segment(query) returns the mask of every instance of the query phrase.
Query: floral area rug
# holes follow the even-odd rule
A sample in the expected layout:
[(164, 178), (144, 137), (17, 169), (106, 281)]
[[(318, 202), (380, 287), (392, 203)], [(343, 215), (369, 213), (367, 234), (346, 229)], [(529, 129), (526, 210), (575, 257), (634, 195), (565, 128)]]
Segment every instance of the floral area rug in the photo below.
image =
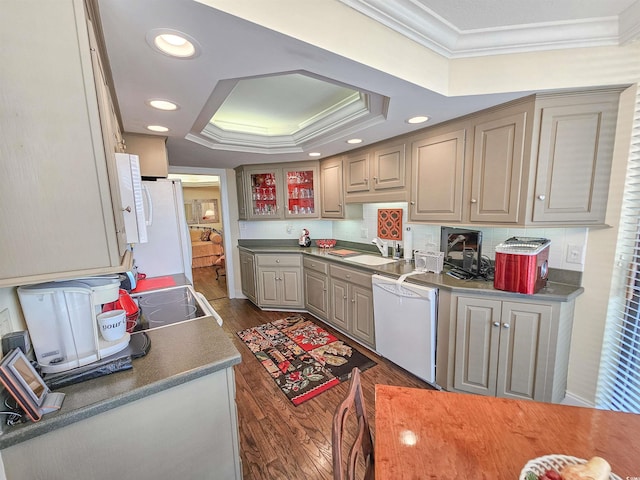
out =
[(356, 367), (363, 371), (377, 364), (376, 363), (327, 331), (301, 315), (294, 315), (236, 333), (254, 354), (290, 401), (296, 406), (316, 396), (343, 381), (348, 380), (351, 370)]

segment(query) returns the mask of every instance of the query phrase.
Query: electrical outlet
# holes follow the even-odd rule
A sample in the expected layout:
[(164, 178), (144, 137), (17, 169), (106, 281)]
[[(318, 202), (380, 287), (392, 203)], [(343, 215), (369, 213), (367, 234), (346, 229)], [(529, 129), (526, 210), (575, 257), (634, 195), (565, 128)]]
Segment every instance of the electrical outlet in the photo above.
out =
[(366, 228), (361, 228), (361, 238), (368, 238), (368, 229)]
[(4, 310), (0, 311), (0, 337), (12, 332), (13, 330), (9, 309), (5, 308)]
[(580, 245), (567, 245), (567, 257), (566, 259), (567, 263), (579, 264), (583, 264), (584, 260), (583, 261), (584, 251), (584, 247)]

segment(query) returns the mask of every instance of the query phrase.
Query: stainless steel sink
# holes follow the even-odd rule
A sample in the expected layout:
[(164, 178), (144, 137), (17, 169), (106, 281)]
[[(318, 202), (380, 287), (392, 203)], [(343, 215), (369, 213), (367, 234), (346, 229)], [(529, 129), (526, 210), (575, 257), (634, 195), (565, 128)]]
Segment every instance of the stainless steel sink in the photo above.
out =
[(344, 260), (364, 265), (371, 266), (375, 266), (382, 265), (395, 262), (396, 260), (389, 258), (382, 257), (373, 255), (368, 255), (364, 254), (351, 257), (346, 257)]

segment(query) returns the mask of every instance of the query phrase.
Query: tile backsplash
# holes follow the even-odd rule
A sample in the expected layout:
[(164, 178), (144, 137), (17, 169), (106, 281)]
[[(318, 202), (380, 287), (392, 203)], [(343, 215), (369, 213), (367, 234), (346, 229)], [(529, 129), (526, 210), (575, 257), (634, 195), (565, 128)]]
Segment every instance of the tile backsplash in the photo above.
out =
[[(440, 225), (411, 224), (407, 222), (408, 214), (408, 205), (405, 201), (395, 203), (376, 203), (363, 205), (363, 218), (355, 220), (344, 220), (240, 221), (240, 239), (298, 239), (302, 228), (308, 228), (312, 239), (331, 238), (346, 241), (369, 244), (377, 234), (378, 208), (402, 208), (403, 227), (411, 227), (412, 249), (423, 250), (429, 247), (439, 250), (440, 238)], [(581, 272), (584, 271), (584, 256), (587, 246), (588, 228), (489, 228), (472, 226), (474, 227), (460, 227), (483, 231), (483, 255), (495, 259), (495, 246), (512, 236), (542, 237), (550, 239), (549, 264), (551, 268)], [(570, 248), (575, 254), (571, 255), (573, 262), (568, 261)]]

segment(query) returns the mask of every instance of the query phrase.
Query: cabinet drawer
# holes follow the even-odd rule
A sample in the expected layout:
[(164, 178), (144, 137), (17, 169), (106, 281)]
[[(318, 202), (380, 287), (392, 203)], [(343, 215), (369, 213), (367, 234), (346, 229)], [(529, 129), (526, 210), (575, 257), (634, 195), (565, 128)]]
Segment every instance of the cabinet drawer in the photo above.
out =
[(303, 265), (305, 269), (309, 269), (320, 273), (327, 274), (328, 272), (328, 265), (326, 262), (318, 260), (313, 257), (309, 257), (305, 256), (303, 259)]
[(330, 265), (330, 273), (331, 277), (336, 278), (352, 283), (359, 285), (363, 287), (371, 289), (372, 287), (372, 274), (362, 272), (355, 270), (334, 265)]
[(301, 259), (299, 254), (261, 254), (256, 256), (257, 266), (293, 267), (301, 267)]

